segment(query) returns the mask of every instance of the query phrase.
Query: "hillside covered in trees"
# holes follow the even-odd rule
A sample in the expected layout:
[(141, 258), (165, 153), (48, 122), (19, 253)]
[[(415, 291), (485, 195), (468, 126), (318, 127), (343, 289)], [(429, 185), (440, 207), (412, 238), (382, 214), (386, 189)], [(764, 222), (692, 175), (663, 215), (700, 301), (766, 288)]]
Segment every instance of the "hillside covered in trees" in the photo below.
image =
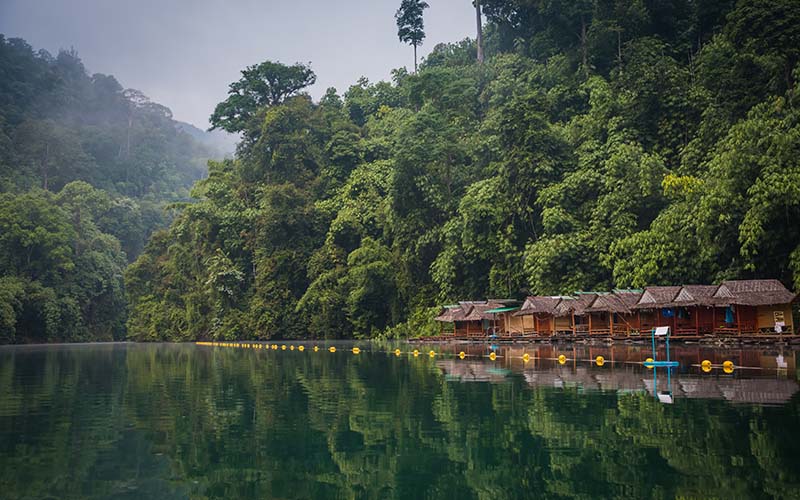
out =
[(56, 57), (44, 51), (36, 51), (22, 39), (7, 39), (0, 35), (0, 342), (102, 340), (125, 339), (125, 301), (123, 275), (126, 265), (140, 254), (151, 232), (168, 224), (172, 217), (164, 210), (168, 203), (188, 200), (191, 185), (206, 175), (208, 158), (222, 158), (224, 153), (192, 137), (190, 126), (174, 121), (168, 108), (151, 101), (139, 91), (123, 88), (112, 75), (89, 74), (74, 51), (61, 51)]
[[(436, 46), (414, 75), (403, 69), (394, 71), (391, 83), (360, 80), (340, 95), (332, 88), (316, 103), (302, 90), (315, 80), (310, 67), (267, 62), (247, 68), (212, 116), (214, 127), (243, 134), (236, 159), (211, 164), (209, 177), (194, 186), (196, 202), (185, 206), (168, 231), (157, 232), (126, 275), (130, 338), (139, 340), (220, 338), (327, 337), (422, 334), (431, 328), (432, 306), (461, 299), (567, 293), (579, 290), (710, 282), (726, 278), (777, 277), (793, 288), (800, 283), (800, 5), (795, 0), (729, 1), (482, 0), (484, 63), (479, 63), (474, 39)], [(400, 38), (416, 46), (425, 36), (413, 38), (401, 29)]]
[[(74, 51), (38, 52), (22, 40), (0, 38), (0, 342), (130, 339), (139, 340), (399, 336), (430, 333), (436, 305), (460, 299), (570, 293), (578, 290), (710, 282), (733, 278), (778, 278), (791, 288), (800, 288), (800, 4), (797, 0), (480, 0), (476, 4), (481, 29), (475, 38), (435, 46), (414, 72), (396, 69), (388, 83), (359, 80), (342, 93), (330, 88), (316, 103), (305, 91), (317, 79), (310, 66), (266, 61), (246, 68), (210, 118), (215, 129), (240, 135), (236, 156), (220, 161), (219, 139), (173, 119), (169, 110), (106, 75), (88, 73)], [(416, 49), (424, 43), (425, 1), (403, 0), (397, 13), (398, 38)]]

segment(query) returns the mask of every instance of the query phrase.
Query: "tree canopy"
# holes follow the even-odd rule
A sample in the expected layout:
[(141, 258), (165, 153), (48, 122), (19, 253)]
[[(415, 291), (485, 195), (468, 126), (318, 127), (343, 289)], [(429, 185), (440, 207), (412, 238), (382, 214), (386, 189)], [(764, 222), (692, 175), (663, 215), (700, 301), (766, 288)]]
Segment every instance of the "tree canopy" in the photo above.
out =
[(425, 37), (424, 26), (423, 11), (430, 6), (425, 2), (421, 0), (402, 0), (401, 4), (395, 15), (398, 31), (398, 37), (400, 41), (412, 45), (414, 49), (414, 58), (415, 72), (417, 68), (417, 47), (421, 46)]
[[(435, 305), (468, 299), (571, 293), (582, 290), (704, 283), (736, 278), (777, 278), (794, 289), (800, 287), (800, 243), (798, 198), (800, 37), (791, 1), (777, 0), (627, 2), (623, 1), (483, 1), (485, 63), (477, 63), (475, 40), (438, 44), (414, 73), (395, 69), (391, 81), (371, 82), (362, 77), (342, 93), (330, 88), (317, 103), (302, 90), (315, 80), (309, 66), (267, 62), (247, 68), (211, 118), (216, 127), (243, 134), (235, 157), (210, 163), (207, 177), (196, 182), (190, 196), (176, 196), (175, 133), (167, 110), (123, 89), (110, 76), (88, 76), (69, 52), (54, 58), (35, 54), (19, 41), (3, 41), (1, 57), (14, 62), (16, 85), (0, 82), (3, 123), (0, 138), (0, 183), (15, 198), (35, 185), (37, 204), (55, 205), (37, 212), (47, 238), (7, 216), (2, 229), (9, 234), (5, 296), (18, 305), (29, 281), (48, 283), (53, 272), (74, 264), (84, 238), (97, 234), (67, 217), (60, 193), (78, 179), (110, 194), (104, 202), (84, 192), (96, 231), (116, 238), (129, 258), (141, 250), (142, 237), (157, 227), (149, 200), (166, 191), (174, 221), (154, 235), (125, 273), (128, 336), (139, 340), (396, 336), (432, 333)], [(100, 106), (89, 126), (50, 112), (76, 80), (93, 100), (105, 96), (114, 112)], [(402, 4), (421, 17), (421, 1)], [(107, 175), (99, 176), (100, 157), (109, 159)]]
[(277, 106), (306, 87), (314, 84), (316, 77), (310, 67), (299, 63), (289, 66), (276, 62), (266, 61), (259, 64), (247, 67), (242, 73), (242, 77), (239, 81), (231, 83), (227, 99), (217, 105), (210, 119), (212, 129), (218, 128), (231, 132), (242, 132), (251, 127), (258, 111), (268, 107)]

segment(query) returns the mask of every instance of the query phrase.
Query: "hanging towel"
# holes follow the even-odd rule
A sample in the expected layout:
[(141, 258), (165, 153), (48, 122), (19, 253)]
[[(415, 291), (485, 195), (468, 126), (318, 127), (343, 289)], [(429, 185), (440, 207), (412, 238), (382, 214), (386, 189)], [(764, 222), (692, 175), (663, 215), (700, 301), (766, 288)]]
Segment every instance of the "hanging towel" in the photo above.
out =
[(671, 308), (666, 308), (662, 309), (662, 315), (666, 318), (670, 318), (674, 316), (674, 310)]
[(735, 322), (734, 317), (734, 311), (732, 306), (728, 306), (725, 311), (725, 323), (732, 324)]

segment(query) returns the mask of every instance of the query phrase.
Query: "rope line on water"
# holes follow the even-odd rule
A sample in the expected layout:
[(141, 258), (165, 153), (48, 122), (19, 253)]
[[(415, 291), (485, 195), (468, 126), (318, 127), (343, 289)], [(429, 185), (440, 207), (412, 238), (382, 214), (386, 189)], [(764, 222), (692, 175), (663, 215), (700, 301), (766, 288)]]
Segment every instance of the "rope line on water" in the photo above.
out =
[[(493, 351), (488, 354), (468, 354), (462, 350), (457, 354), (429, 350), (427, 356), (432, 359), (437, 357), (448, 358), (454, 358), (462, 360), (469, 358), (487, 358), (493, 361), (504, 358), (519, 359), (526, 363), (533, 361), (555, 361), (564, 366), (568, 361), (593, 364), (600, 368), (606, 365), (623, 364), (643, 365), (654, 361), (649, 357), (642, 361), (610, 361), (599, 355), (593, 359), (579, 358), (567, 358), (563, 353), (554, 358), (547, 358), (532, 356), (527, 352), (518, 357), (514, 357), (498, 355)], [(200, 346), (281, 351), (292, 351), (305, 352), (306, 345), (284, 344), (272, 344), (257, 342), (220, 342), (198, 341), (194, 344)], [(718, 368), (728, 375), (738, 369), (762, 370), (766, 368), (757, 367), (736, 366), (732, 361), (727, 360), (720, 364), (714, 364), (709, 360), (704, 360), (700, 363), (688, 365), (694, 367), (698, 367), (703, 373), (709, 373)], [(416, 349), (409, 351), (403, 351), (399, 348), (389, 351), (363, 351), (358, 345), (344, 351), (357, 355), (365, 352), (369, 353), (373, 352), (391, 354), (399, 357), (405, 354), (414, 357), (418, 357), (424, 353)], [(331, 346), (326, 349), (331, 353), (339, 352), (335, 346)], [(316, 353), (320, 351), (320, 347), (315, 344), (311, 350)], [(650, 365), (647, 369), (653, 369)]]

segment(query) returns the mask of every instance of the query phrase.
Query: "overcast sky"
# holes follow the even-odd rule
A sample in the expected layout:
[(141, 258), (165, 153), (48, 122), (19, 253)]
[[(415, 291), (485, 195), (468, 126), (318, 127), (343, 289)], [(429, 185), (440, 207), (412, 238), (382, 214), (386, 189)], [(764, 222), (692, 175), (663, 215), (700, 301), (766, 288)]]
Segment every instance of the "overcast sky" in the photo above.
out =
[[(334, 86), (341, 93), (362, 75), (373, 81), (390, 78), (390, 69), (405, 66), (413, 69), (413, 49), (397, 40), (394, 16), (399, 0), (0, 0), (0, 33), (25, 39), (36, 49), (43, 48), (55, 54), (61, 48), (75, 48), (90, 72), (114, 74), (123, 86), (139, 89), (152, 99), (171, 108), (175, 117), (206, 129), (214, 105), (225, 98), (229, 83), (239, 78), (241, 68), (267, 59), (286, 63), (311, 62), (318, 82), (310, 91), (318, 99), (327, 87)], [(474, 35), (474, 12), (470, 0), (427, 0), (431, 7), (425, 11), (426, 39), (420, 55), (426, 54), (436, 43), (456, 41)]]

